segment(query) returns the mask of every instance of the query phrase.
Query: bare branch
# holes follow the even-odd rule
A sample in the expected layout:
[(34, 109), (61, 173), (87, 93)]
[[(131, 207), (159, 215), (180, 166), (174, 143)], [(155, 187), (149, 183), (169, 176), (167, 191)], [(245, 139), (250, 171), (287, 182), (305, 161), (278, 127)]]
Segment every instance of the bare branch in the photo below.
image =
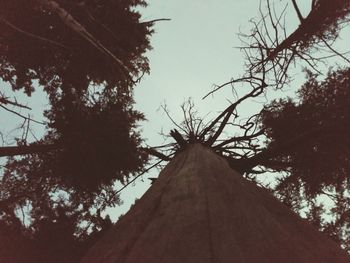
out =
[(264, 134), (264, 130), (260, 130), (259, 132), (249, 135), (235, 137), (225, 140), (222, 142), (214, 146), (214, 148), (218, 148), (218, 149), (224, 146), (233, 142), (247, 141), (258, 137)]
[(295, 10), (300, 21), (301, 23), (304, 19), (296, 2), (296, 0), (292, 0), (293, 6)]
[(29, 120), (35, 123), (43, 125), (47, 125), (43, 122), (41, 122), (33, 119), (29, 117), (27, 117), (19, 113), (4, 106), (0, 104), (0, 107), (7, 111), (16, 115), (26, 120)]
[(287, 5), (283, 9), (280, 14), (276, 14), (274, 6), (270, 4), (270, 0), (266, 0), (266, 14), (260, 9), (260, 15), (261, 17), (259, 21), (252, 21), (253, 27), (250, 34), (241, 34), (243, 45), (242, 50), (246, 56), (247, 74), (257, 76), (264, 67), (269, 81), (269, 86), (274, 86), (281, 89), (289, 79), (287, 72), (290, 65), (298, 58), (302, 61), (307, 64), (316, 72), (318, 68), (318, 63), (324, 61), (327, 57), (315, 58), (312, 54), (316, 51), (325, 51), (322, 47), (323, 43), (333, 55), (340, 57), (349, 63), (350, 59), (344, 56), (345, 53), (338, 52), (331, 47), (331, 42), (337, 38), (342, 23), (349, 23), (350, 7), (350, 2), (347, 0), (338, 0), (330, 5), (327, 1), (314, 1), (312, 5), (312, 9), (306, 17), (302, 17), (301, 13), (296, 1), (292, 0), (293, 6), (297, 13), (300, 23), (298, 27), (287, 36), (284, 22), (280, 23), (285, 14)]
[(0, 97), (0, 104), (5, 104), (5, 105), (9, 104), (9, 105), (17, 107), (26, 109), (31, 110), (31, 108), (25, 105), (18, 103), (15, 99), (15, 101), (8, 100), (8, 98), (4, 97)]
[(160, 21), (171, 21), (171, 19), (167, 18), (159, 18), (161, 19), (156, 19), (148, 21), (142, 22), (139, 24), (144, 24), (148, 25), (153, 24)]
[[(212, 137), (208, 139), (207, 143), (208, 145), (212, 145), (220, 135), (221, 134), (229, 119), (232, 115), (239, 104), (246, 100), (251, 98), (256, 97), (262, 94), (267, 86), (263, 79), (259, 79), (261, 83), (260, 84), (259, 86), (255, 87), (252, 88), (251, 92), (242, 97), (225, 109), (217, 118), (213, 120), (209, 126), (204, 129), (200, 135), (200, 137), (204, 138), (207, 133), (213, 128), (214, 128), (221, 119), (224, 118), (223, 122), (219, 125), (219, 127), (215, 133)], [(253, 78), (253, 80), (257, 80), (259, 78)]]
[(175, 126), (181, 130), (185, 133), (187, 134), (187, 131), (185, 129), (175, 122), (175, 121), (171, 116), (166, 106), (167, 105), (161, 105), (162, 110), (163, 109), (167, 116)]
[(186, 140), (183, 137), (176, 129), (174, 129), (170, 131), (170, 134), (174, 139), (180, 147), (181, 148), (185, 148), (185, 147), (187, 144)]
[(160, 159), (164, 161), (169, 161), (170, 159), (170, 157), (165, 155), (162, 153), (158, 151), (153, 148), (143, 148), (145, 147), (141, 148), (141, 150)]

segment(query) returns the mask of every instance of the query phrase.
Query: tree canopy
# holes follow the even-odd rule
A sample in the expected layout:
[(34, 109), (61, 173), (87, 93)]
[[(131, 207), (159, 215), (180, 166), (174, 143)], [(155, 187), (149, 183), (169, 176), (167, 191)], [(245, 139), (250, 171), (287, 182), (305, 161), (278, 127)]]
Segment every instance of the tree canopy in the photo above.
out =
[[(141, 147), (142, 139), (137, 128), (138, 122), (145, 117), (133, 108), (133, 86), (150, 69), (144, 52), (150, 49), (150, 38), (154, 21), (142, 22), (138, 7), (147, 6), (143, 0), (89, 0), (77, 1), (55, 0), (2, 0), (0, 14), (0, 77), (11, 86), (12, 91), (21, 91), (28, 96), (40, 88), (47, 94), (49, 106), (45, 111), (45, 136), (33, 142), (27, 139), (29, 124), (36, 121), (13, 109), (28, 108), (25, 104), (9, 98), (6, 91), (0, 91), (0, 108), (23, 117), (24, 136), (17, 138), (17, 144), (0, 148), (0, 156), (8, 156), (0, 182), (0, 236), (13, 236), (4, 241), (6, 251), (13, 257), (14, 243), (22, 244), (30, 262), (76, 262), (102, 233), (111, 226), (111, 220), (101, 215), (107, 206), (118, 205), (120, 200), (113, 184), (118, 181), (125, 183), (132, 177), (143, 173), (150, 154), (166, 161), (192, 143), (200, 143), (214, 149), (216, 153), (224, 157), (232, 167), (245, 177), (259, 183), (258, 175), (267, 171), (278, 172), (283, 175), (271, 191), (294, 210), (300, 213), (306, 201), (307, 218), (342, 244), (345, 248), (349, 249), (349, 210), (348, 173), (349, 165), (347, 135), (350, 117), (347, 105), (350, 99), (348, 68), (331, 70), (324, 80), (316, 65), (335, 55), (349, 63), (347, 56), (332, 47), (332, 41), (336, 40), (342, 27), (349, 22), (350, 3), (345, 0), (337, 0), (330, 6), (327, 0), (312, 1), (309, 15), (303, 17), (295, 0), (291, 1), (300, 25), (287, 36), (282, 20), (285, 10), (277, 14), (268, 0), (259, 20), (254, 22), (251, 33), (244, 36), (247, 40), (242, 47), (246, 57), (246, 72), (241, 76), (216, 87), (209, 95), (227, 86), (235, 87), (239, 83), (246, 87), (243, 94), (206, 125), (195, 113), (192, 104), (182, 107), (185, 120), (169, 133), (175, 142), (156, 148), (146, 149)], [(244, 120), (239, 118), (240, 105), (252, 99), (262, 97), (271, 89), (283, 89), (290, 79), (289, 68), (295, 61), (304, 61), (308, 69), (306, 82), (299, 91), (297, 98), (284, 98), (265, 105), (263, 110)], [(325, 209), (317, 201), (324, 195), (332, 198), (334, 205), (331, 222), (323, 219)], [(323, 52), (326, 48), (331, 55), (315, 57), (315, 51)], [(28, 210), (29, 217), (24, 216), (24, 209)], [(70, 255), (63, 259), (61, 255)]]
[[(288, 145), (277, 155), (272, 158), (263, 160), (261, 164), (275, 171), (284, 171), (288, 175), (279, 180), (276, 191), (282, 200), (297, 211), (303, 207), (303, 201), (308, 200), (311, 211), (318, 212), (309, 217), (322, 229), (328, 232), (338, 240), (344, 239), (342, 244), (349, 249), (349, 236), (344, 234), (349, 229), (349, 213), (348, 198), (350, 161), (349, 156), (349, 139), (347, 135), (350, 127), (350, 114), (348, 105), (350, 101), (350, 69), (343, 69), (330, 71), (324, 80), (318, 80), (316, 75), (309, 72), (307, 81), (299, 91), (297, 99), (281, 99), (273, 102), (265, 107), (262, 113), (261, 123), (266, 132), (268, 139), (267, 148), (273, 149), (278, 145)], [(322, 195), (330, 197), (334, 203), (334, 207), (332, 213), (335, 218), (332, 222), (322, 219), (322, 208), (316, 200)], [(299, 135), (300, 141), (296, 139)]]
[[(2, 147), (1, 156), (10, 156), (26, 154), (20, 157), (10, 157), (5, 165), (0, 185), (1, 225), (14, 233), (21, 233), (22, 244), (33, 243), (33, 248), (38, 248), (43, 262), (76, 262), (84, 246), (80, 241), (86, 240), (89, 232), (93, 233), (109, 225), (110, 219), (101, 217), (101, 212), (107, 205), (112, 206), (119, 203), (118, 195), (113, 192), (113, 183), (117, 180), (124, 182), (133, 174), (141, 171), (148, 158), (148, 154), (141, 150), (141, 139), (136, 123), (144, 118), (143, 114), (133, 109), (133, 86), (143, 74), (148, 73), (149, 67), (145, 52), (151, 48), (149, 38), (153, 32), (151, 28), (153, 22), (143, 22), (138, 8), (147, 6), (145, 1), (126, 1), (122, 0), (94, 1), (37, 0), (29, 1), (15, 0), (5, 0), (1, 2), (0, 19), (0, 76), (4, 82), (9, 83), (13, 91), (23, 91), (28, 97), (39, 88), (48, 94), (49, 106), (44, 112), (46, 133), (44, 137), (34, 142), (27, 139), (29, 126), (34, 120), (20, 114), (20, 109), (28, 107), (17, 100), (11, 100), (7, 95), (11, 90), (3, 90), (0, 94), (0, 104), (1, 108), (23, 117), (24, 136), (17, 139), (17, 146)], [(19, 224), (18, 215), (25, 208), (29, 209), (29, 216)], [(63, 236), (52, 241), (46, 239), (58, 233)], [(71, 254), (72, 258), (60, 259), (59, 254)], [(40, 261), (27, 258), (32, 262)]]

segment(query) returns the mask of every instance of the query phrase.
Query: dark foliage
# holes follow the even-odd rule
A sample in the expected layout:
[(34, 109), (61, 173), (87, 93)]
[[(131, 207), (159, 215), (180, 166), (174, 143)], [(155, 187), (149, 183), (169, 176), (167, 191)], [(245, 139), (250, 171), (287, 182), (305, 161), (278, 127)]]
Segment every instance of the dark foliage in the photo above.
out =
[(33, 247), (30, 241), (23, 236), (23, 230), (20, 221), (8, 223), (3, 218), (0, 222), (0, 256), (1, 254), (0, 262), (5, 263), (9, 262), (14, 263), (29, 262), (31, 261), (27, 261), (28, 258), (32, 259), (34, 255), (33, 251)]
[[(97, 232), (110, 224), (110, 220), (102, 218), (101, 213), (106, 207), (115, 205), (120, 202), (113, 189), (114, 180), (126, 181), (128, 177), (142, 170), (148, 156), (140, 150), (141, 139), (137, 127), (137, 122), (144, 119), (143, 114), (133, 110), (133, 93), (132, 88), (138, 78), (149, 71), (149, 67), (145, 52), (150, 49), (149, 37), (152, 33), (152, 22), (142, 22), (138, 7), (147, 5), (143, 0), (88, 0), (84, 1), (48, 0), (0, 0), (0, 78), (11, 85), (13, 91), (22, 91), (29, 96), (37, 89), (42, 88), (47, 94), (50, 104), (45, 113), (46, 121), (46, 135), (35, 143), (18, 139), (18, 145), (49, 145), (48, 151), (34, 152), (21, 157), (9, 158), (0, 180), (0, 210), (2, 231), (12, 231), (14, 237), (4, 243), (18, 242), (24, 246), (18, 250), (26, 256), (26, 262), (76, 262), (78, 258), (97, 236)], [(2, 99), (0, 103), (4, 106), (9, 102)], [(27, 213), (22, 213), (22, 209), (28, 209)], [(10, 106), (22, 106), (18, 103)], [(32, 255), (27, 251), (33, 251)]]
[[(349, 210), (348, 190), (350, 178), (350, 142), (348, 136), (350, 129), (350, 69), (331, 71), (324, 80), (319, 81), (316, 75), (309, 73), (307, 81), (299, 91), (299, 101), (288, 99), (276, 101), (265, 107), (262, 116), (262, 125), (266, 130), (268, 138), (268, 149), (274, 149), (280, 145), (290, 145), (275, 157), (262, 161), (263, 165), (276, 171), (284, 171), (289, 174), (281, 180), (276, 188), (277, 194), (289, 205), (297, 210), (302, 208), (302, 202), (307, 201), (310, 209), (308, 218), (330, 235), (342, 241), (343, 245), (349, 248), (347, 229), (350, 223)], [(321, 195), (328, 195), (336, 205), (332, 212), (333, 219), (332, 223), (326, 223), (322, 218), (324, 208), (317, 203), (317, 198)]]
[[(0, 0), (0, 77), (11, 85), (13, 91), (20, 90), (29, 96), (36, 90), (36, 80), (48, 95), (50, 107), (45, 113), (47, 133), (43, 138), (31, 145), (50, 145), (48, 151), (33, 152), (20, 158), (9, 158), (0, 181), (0, 235), (4, 234), (0, 249), (7, 252), (7, 262), (77, 262), (98, 236), (111, 225), (109, 218), (102, 218), (101, 213), (106, 207), (118, 204), (119, 200), (113, 188), (115, 180), (126, 181), (130, 175), (141, 170), (148, 157), (140, 148), (140, 136), (136, 129), (137, 121), (144, 119), (143, 115), (133, 109), (132, 88), (136, 80), (149, 70), (145, 51), (150, 49), (149, 39), (152, 22), (141, 22), (137, 7), (147, 5), (141, 0), (85, 0), (81, 1), (53, 0)], [(346, 136), (350, 128), (350, 112), (347, 107), (350, 101), (350, 70), (332, 71), (324, 81), (318, 81), (317, 76), (309, 73), (307, 82), (300, 91), (298, 101), (287, 99), (275, 101), (259, 113), (242, 122), (238, 120), (237, 108), (243, 101), (263, 95), (269, 86), (282, 87), (287, 80), (287, 68), (298, 56), (315, 69), (317, 60), (308, 53), (312, 48), (336, 39), (342, 22), (346, 21), (349, 10), (349, 1), (337, 0), (330, 5), (328, 0), (313, 0), (310, 13), (304, 19), (299, 12), (300, 26), (289, 36), (283, 35), (284, 29), (269, 6), (268, 17), (273, 25), (268, 26), (266, 16), (254, 28), (247, 48), (248, 74), (217, 87), (214, 91), (239, 82), (250, 85), (251, 91), (239, 98), (210, 123), (205, 125), (193, 113), (190, 103), (188, 114), (183, 106), (184, 120), (171, 134), (178, 144), (168, 144), (171, 150), (180, 150), (190, 143), (202, 143), (226, 157), (232, 167), (245, 174), (260, 173), (267, 169), (253, 170), (260, 166), (288, 174), (277, 186), (276, 193), (282, 200), (296, 210), (301, 210), (303, 202), (307, 201), (309, 210), (307, 216), (313, 223), (345, 246), (349, 246), (349, 184), (349, 140)], [(321, 219), (324, 209), (316, 200), (321, 193), (331, 196), (336, 205), (333, 210), (334, 220), (328, 223)], [(221, 141), (223, 130), (229, 125), (238, 129), (242, 134)], [(2, 98), (0, 93), (0, 105), (23, 106)], [(266, 149), (262, 148), (259, 140), (266, 133), (268, 140)], [(19, 249), (25, 260), (15, 253), (15, 244), (21, 244)], [(19, 140), (18, 145), (30, 145), (26, 140)], [(333, 54), (346, 58), (328, 46)], [(276, 32), (265, 32), (272, 26)], [(261, 119), (261, 127), (256, 123)]]
[(289, 140), (301, 135), (309, 133), (313, 135), (312, 140), (309, 139), (301, 144), (296, 142), (296, 144), (287, 149), (285, 155), (276, 158), (274, 164), (270, 166), (278, 170), (284, 170), (289, 167), (292, 177), (299, 178), (306, 183), (308, 191), (312, 194), (317, 194), (322, 187), (330, 185), (339, 186), (347, 178), (349, 178), (350, 167), (349, 150), (350, 142), (347, 135), (350, 130), (350, 110), (348, 106), (350, 102), (350, 70), (342, 70), (329, 73), (328, 77), (323, 81), (317, 81), (316, 75), (309, 75), (307, 81), (299, 92), (299, 101), (296, 102), (290, 99), (286, 99), (275, 101), (271, 104), (267, 106), (263, 112), (262, 124), (266, 131), (269, 141), (269, 147), (273, 148), (276, 145), (283, 144)]
[(41, 215), (41, 219), (36, 221), (32, 226), (32, 230), (25, 229), (18, 220), (17, 224), (10, 223), (5, 220), (0, 221), (0, 233), (1, 237), (0, 244), (0, 251), (1, 257), (0, 262), (19, 263), (28, 262), (45, 263), (49, 262), (56, 263), (63, 262), (61, 263), (79, 262), (80, 259), (99, 237), (105, 233), (112, 225), (109, 217), (100, 221), (100, 225), (96, 228), (87, 236), (77, 238), (75, 234), (76, 230), (75, 227), (77, 218), (77, 214), (68, 215), (66, 207), (56, 209), (56, 213), (50, 217)]
[[(71, 85), (78, 91), (85, 91), (91, 81), (99, 84), (106, 82), (113, 85), (126, 81), (125, 75), (136, 76), (141, 73), (148, 70), (148, 60), (142, 55), (149, 47), (149, 41), (148, 36), (151, 32), (147, 23), (140, 23), (140, 14), (133, 9), (137, 6), (145, 5), (145, 1), (132, 1), (116, 0), (100, 1), (96, 0), (86, 1), (64, 1), (34, 0), (30, 1), (18, 0), (14, 1), (2, 0), (0, 16), (1, 44), (0, 48), (1, 68), (0, 74), (3, 79), (11, 83), (13, 89), (24, 89), (28, 95), (35, 89), (32, 82), (35, 78), (48, 90), (52, 90), (54, 84), (62, 84), (63, 91), (69, 90)], [(50, 2), (56, 3), (64, 11), (79, 23), (81, 34), (75, 32), (71, 21), (62, 19), (59, 13), (48, 6)], [(85, 38), (83, 34), (89, 34), (101, 45), (122, 62), (117, 62)]]
[[(135, 6), (146, 5), (144, 1), (45, 1), (3, 1), (0, 18), (1, 42), (0, 76), (11, 85), (13, 90), (23, 89), (29, 96), (34, 90), (33, 80), (37, 80), (47, 93), (52, 107), (45, 113), (48, 120), (48, 135), (38, 143), (57, 145), (58, 151), (41, 156), (52, 166), (48, 169), (57, 176), (67, 178), (69, 184), (96, 189), (100, 183), (107, 183), (116, 178), (121, 179), (130, 172), (139, 170), (145, 159), (136, 148), (140, 140), (135, 128), (136, 121), (143, 119), (143, 115), (132, 109), (132, 78), (148, 71), (148, 62), (143, 53), (150, 48), (148, 37), (152, 32), (149, 27), (152, 24), (140, 22), (140, 14), (135, 10)], [(95, 85), (104, 87), (99, 89)]]
[(117, 179), (122, 180), (132, 172), (140, 170), (146, 160), (146, 155), (137, 148), (141, 141), (139, 135), (135, 130), (136, 121), (143, 119), (143, 115), (138, 112), (133, 110), (127, 103), (122, 101), (116, 96), (112, 94), (108, 94), (108, 101), (104, 101), (104, 98), (90, 106), (81, 105), (76, 109), (68, 114), (64, 112), (64, 106), (59, 105), (55, 105), (51, 111), (47, 112), (47, 116), (53, 120), (50, 125), (50, 132), (44, 141), (63, 146), (56, 151), (42, 154), (40, 159), (44, 160), (47, 170), (43, 169), (43, 173), (48, 173), (48, 169), (52, 171), (52, 175), (62, 177), (71, 186), (85, 188), (91, 190), (95, 190), (101, 185), (109, 185), (113, 179)]

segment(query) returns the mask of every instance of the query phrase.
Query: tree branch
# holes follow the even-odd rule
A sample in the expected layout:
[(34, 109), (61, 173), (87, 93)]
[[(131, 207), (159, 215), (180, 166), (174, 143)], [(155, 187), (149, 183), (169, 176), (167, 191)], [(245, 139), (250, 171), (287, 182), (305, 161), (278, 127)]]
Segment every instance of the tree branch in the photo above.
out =
[(230, 139), (225, 140), (217, 145), (214, 146), (214, 148), (220, 148), (224, 146), (233, 142), (241, 141), (245, 141), (253, 139), (261, 135), (263, 135), (265, 130), (261, 130), (253, 134), (244, 136), (234, 137)]
[(60, 149), (62, 147), (58, 144), (30, 144), (32, 145), (14, 146), (0, 147), (0, 157), (11, 156), (21, 155), (38, 153), (47, 152)]
[(39, 36), (23, 30), (11, 23), (5, 19), (1, 17), (0, 16), (0, 21), (2, 22), (14, 30), (22, 34), (35, 39), (49, 43), (53, 45), (58, 46), (64, 49), (69, 50), (70, 48), (62, 44), (52, 40)]
[(66, 10), (62, 7), (55, 1), (51, 0), (37, 0), (52, 11), (56, 13), (60, 18), (68, 27), (87, 41), (102, 53), (108, 56), (114, 60), (121, 67), (125, 73), (128, 73), (129, 71), (128, 67), (108, 49), (101, 43), (78, 21)]
[(141, 150), (160, 159), (164, 161), (170, 161), (171, 159), (170, 157), (163, 154), (164, 153), (159, 152), (153, 148), (146, 148), (142, 147)]
[(241, 164), (238, 164), (243, 171), (248, 171), (258, 165), (264, 165), (264, 162), (269, 160), (269, 159), (285, 153), (293, 148), (310, 139), (319, 138), (322, 134), (328, 130), (334, 129), (335, 125), (329, 125), (325, 127), (320, 127), (304, 133), (284, 142), (285, 143), (279, 143), (279, 145), (271, 148), (267, 148), (254, 156), (250, 158), (242, 160), (238, 160)]
[(292, 0), (293, 5), (298, 17), (301, 23), (304, 19), (296, 2), (296, 0)]
[(183, 148), (186, 147), (187, 143), (186, 141), (180, 133), (175, 129), (170, 131), (170, 134), (178, 144), (181, 147), (179, 148)]
[(43, 122), (42, 122), (32, 119), (29, 117), (27, 117), (21, 114), (20, 113), (10, 109), (0, 104), (0, 108), (2, 108), (7, 111), (16, 115), (26, 120), (33, 121), (35, 123), (43, 125), (47, 125)]
[(16, 98), (15, 101), (11, 101), (9, 100), (5, 97), (0, 97), (0, 103), (3, 104), (7, 105), (7, 104), (17, 107), (26, 109), (31, 110), (31, 108), (25, 105), (21, 104), (16, 101)]
[(237, 100), (236, 102), (232, 104), (228, 107), (206, 128), (203, 131), (200, 135), (201, 139), (202, 137), (203, 139), (207, 132), (211, 130), (218, 122), (221, 118), (224, 118), (219, 127), (212, 137), (208, 139), (206, 144), (210, 146), (211, 145), (215, 142), (218, 137), (219, 137), (227, 123), (230, 117), (234, 112), (238, 105), (247, 99), (256, 97), (262, 94), (264, 90), (267, 86), (264, 81), (264, 79), (260, 79), (261, 83), (258, 87), (254, 87), (251, 92), (250, 92)]
[(152, 24), (156, 22), (163, 21), (171, 21), (171, 19), (167, 18), (159, 18), (161, 19), (156, 19), (148, 21), (142, 22), (139, 24), (146, 24), (147, 25)]

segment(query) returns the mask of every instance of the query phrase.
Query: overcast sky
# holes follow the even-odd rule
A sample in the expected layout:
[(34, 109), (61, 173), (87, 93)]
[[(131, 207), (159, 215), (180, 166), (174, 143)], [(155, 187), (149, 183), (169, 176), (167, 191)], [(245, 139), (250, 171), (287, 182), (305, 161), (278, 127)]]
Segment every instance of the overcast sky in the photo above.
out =
[[(259, 16), (259, 0), (223, 0), (219, 1), (211, 0), (179, 0), (175, 1), (165, 0), (150, 0), (147, 8), (142, 10), (144, 21), (160, 18), (168, 18), (172, 20), (159, 22), (155, 26), (155, 33), (151, 39), (153, 50), (147, 54), (150, 61), (151, 71), (135, 89), (136, 108), (144, 112), (148, 121), (142, 124), (143, 134), (149, 145), (158, 145), (164, 142), (162, 136), (158, 136), (160, 131), (167, 133), (174, 127), (169, 119), (159, 107), (165, 102), (172, 116), (179, 123), (182, 119), (180, 105), (191, 96), (201, 117), (211, 112), (208, 118), (219, 111), (223, 110), (228, 104), (227, 99), (233, 100), (232, 91), (228, 89), (219, 92), (205, 100), (200, 99), (211, 90), (214, 84), (221, 84), (229, 80), (233, 77), (239, 77), (244, 71), (244, 57), (240, 50), (236, 48), (242, 44), (238, 36), (239, 32), (249, 33), (251, 26), (249, 19)], [(135, 198), (139, 198), (149, 186), (150, 182), (146, 175), (132, 186), (125, 189), (121, 195), (124, 204), (109, 211), (114, 218), (127, 211), (128, 207), (134, 202)], [(261, 108), (262, 100), (242, 106), (241, 111), (248, 114), (255, 112)], [(289, 26), (291, 30), (295, 27), (297, 22), (295, 13), (287, 14), (291, 19)], [(310, 5), (309, 1), (303, 1), (303, 9), (306, 13)], [(158, 171), (154, 170), (149, 176), (157, 176)], [(300, 75), (299, 81), (304, 78)]]
[[(162, 131), (168, 133), (174, 126), (169, 119), (159, 107), (165, 102), (174, 120), (181, 122), (182, 118), (180, 105), (191, 96), (200, 115), (203, 116), (209, 113), (208, 120), (218, 112), (223, 110), (233, 98), (231, 90), (227, 89), (218, 92), (205, 100), (200, 99), (212, 89), (213, 84), (221, 84), (229, 80), (233, 77), (239, 77), (244, 71), (244, 57), (240, 50), (235, 47), (242, 45), (237, 34), (241, 32), (248, 33), (251, 27), (249, 20), (259, 16), (259, 0), (178, 0), (174, 1), (166, 0), (149, 0), (149, 6), (142, 11), (144, 21), (160, 18), (168, 18), (172, 21), (162, 21), (155, 24), (155, 32), (151, 39), (153, 50), (148, 53), (151, 71), (135, 88), (135, 107), (146, 115), (147, 121), (140, 124), (143, 136), (149, 145), (158, 145), (163, 143), (163, 138), (158, 134)], [(149, 186), (150, 182), (147, 175), (134, 184), (125, 189), (120, 196), (125, 204), (109, 211), (114, 219), (125, 212), (135, 199), (140, 197)], [(32, 113), (40, 120), (41, 110), (47, 102), (44, 94), (37, 92), (28, 105), (37, 110)], [(2, 131), (7, 128), (8, 138), (12, 138), (13, 123), (17, 121), (15, 117), (1, 112), (0, 119)], [(297, 25), (296, 13), (290, 7), (287, 12), (287, 30), (291, 31), (295, 29)], [(263, 101), (259, 100), (242, 107), (241, 111), (247, 115), (260, 109)], [(294, 81), (286, 94), (292, 95), (303, 81), (303, 73), (294, 76)], [(305, 15), (309, 10), (311, 0), (300, 0), (300, 6)], [(40, 127), (33, 126), (39, 138), (41, 133)], [(154, 170), (150, 176), (156, 176), (158, 172)]]
[[(172, 20), (155, 23), (155, 33), (151, 39), (153, 50), (147, 54), (150, 61), (151, 71), (135, 89), (136, 108), (145, 113), (148, 121), (142, 124), (143, 135), (149, 145), (159, 145), (164, 142), (162, 136), (158, 136), (160, 131), (167, 133), (175, 127), (160, 108), (165, 102), (172, 116), (179, 123), (182, 119), (180, 105), (191, 96), (201, 116), (212, 113), (207, 117), (207, 121), (218, 112), (223, 110), (234, 98), (230, 89), (220, 91), (205, 100), (200, 99), (211, 90), (214, 84), (221, 84), (233, 78), (241, 75), (244, 71), (244, 55), (237, 47), (242, 44), (238, 36), (239, 32), (248, 33), (252, 26), (249, 20), (259, 17), (259, 0), (179, 0), (175, 1), (165, 0), (150, 0), (147, 8), (142, 10), (144, 21), (160, 18), (168, 18)], [(150, 182), (147, 175), (133, 185), (125, 189), (121, 195), (124, 205), (111, 210), (112, 217), (115, 218), (127, 211), (130, 205), (148, 189)], [(295, 69), (291, 69), (293, 82), (282, 92), (271, 92), (268, 98), (292, 96), (305, 80), (304, 74), (301, 70), (301, 65)], [(286, 12), (286, 18), (287, 33), (294, 31), (298, 25), (298, 20), (290, 1), (276, 1), (281, 4), (290, 2)], [(257, 112), (265, 101), (263, 98), (244, 105), (240, 108), (241, 114), (249, 115)], [(336, 44), (337, 50), (344, 51), (348, 49), (350, 30), (341, 33), (340, 40)], [(296, 0), (303, 15), (306, 16), (310, 10), (312, 0)], [(159, 171), (155, 170), (149, 176), (157, 176)]]

